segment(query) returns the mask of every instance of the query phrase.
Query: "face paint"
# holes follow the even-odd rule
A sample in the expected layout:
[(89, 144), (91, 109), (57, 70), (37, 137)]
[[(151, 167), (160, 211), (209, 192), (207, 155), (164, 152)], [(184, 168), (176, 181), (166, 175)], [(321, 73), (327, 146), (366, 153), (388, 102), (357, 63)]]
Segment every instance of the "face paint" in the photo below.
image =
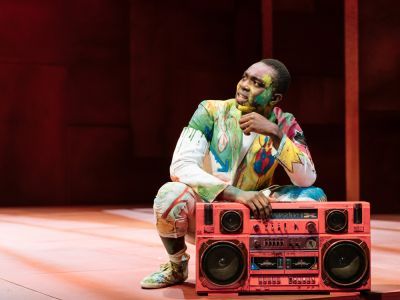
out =
[(258, 63), (254, 64), (247, 69), (237, 86), (236, 101), (238, 109), (245, 113), (256, 111), (263, 114), (273, 98), (273, 94), (274, 90), (273, 85), (273, 76), (276, 72), (273, 68), (259, 61)]
[(256, 109), (255, 107), (243, 105), (237, 104), (237, 108), (243, 113), (241, 114), (245, 114), (255, 111)]
[(267, 75), (263, 76), (263, 81), (265, 85), (265, 87), (269, 87), (272, 83), (272, 77), (270, 75), (266, 74)]
[(260, 107), (264, 108), (271, 102), (272, 98), (272, 90), (273, 92), (272, 86), (267, 87), (262, 93), (256, 96), (253, 103), (257, 106), (262, 106)]

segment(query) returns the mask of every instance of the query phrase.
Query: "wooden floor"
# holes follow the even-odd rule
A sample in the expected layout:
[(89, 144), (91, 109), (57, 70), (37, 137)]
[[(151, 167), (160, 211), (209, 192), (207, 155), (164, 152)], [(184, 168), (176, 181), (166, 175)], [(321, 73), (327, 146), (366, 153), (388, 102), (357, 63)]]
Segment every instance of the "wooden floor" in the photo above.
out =
[[(190, 272), (188, 281), (183, 285), (157, 290), (144, 290), (140, 288), (139, 283), (142, 277), (157, 269), (159, 264), (166, 262), (167, 258), (153, 224), (153, 216), (150, 208), (108, 207), (70, 207), (66, 208), (0, 208), (0, 300), (85, 299), (114, 299), (206, 299), (195, 294), (195, 250), (193, 245), (188, 244), (188, 250), (192, 258), (190, 262)], [(374, 216), (372, 222), (372, 271), (373, 293), (367, 297), (371, 299), (400, 299), (400, 216)], [(240, 299), (324, 299), (329, 295), (272, 295), (268, 296), (258, 295), (239, 296)], [(341, 295), (340, 299), (359, 299), (359, 294)], [(382, 298), (381, 292), (387, 292)], [(336, 294), (329, 297), (340, 296)]]

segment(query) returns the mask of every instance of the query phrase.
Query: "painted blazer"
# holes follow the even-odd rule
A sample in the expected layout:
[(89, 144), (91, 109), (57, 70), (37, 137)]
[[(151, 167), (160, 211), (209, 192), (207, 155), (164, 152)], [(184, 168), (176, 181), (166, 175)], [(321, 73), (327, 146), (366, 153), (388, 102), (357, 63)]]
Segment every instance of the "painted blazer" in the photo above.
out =
[(206, 100), (201, 102), (187, 126), (183, 130), (177, 143), (170, 168), (170, 173), (172, 181), (182, 182), (190, 186), (204, 201), (211, 202), (230, 184), (244, 190), (261, 190), (270, 186), (275, 169), (279, 164), (283, 167), (294, 185), (304, 187), (312, 186), (316, 179), (316, 172), (302, 130), (292, 114), (282, 112), (281, 108), (275, 107), (270, 115), (269, 120), (277, 124), (284, 134), (278, 149), (273, 148), (272, 138), (257, 133), (243, 160), (239, 161), (243, 138), (243, 133), (238, 124), (242, 113), (236, 108), (235, 99), (223, 100)]

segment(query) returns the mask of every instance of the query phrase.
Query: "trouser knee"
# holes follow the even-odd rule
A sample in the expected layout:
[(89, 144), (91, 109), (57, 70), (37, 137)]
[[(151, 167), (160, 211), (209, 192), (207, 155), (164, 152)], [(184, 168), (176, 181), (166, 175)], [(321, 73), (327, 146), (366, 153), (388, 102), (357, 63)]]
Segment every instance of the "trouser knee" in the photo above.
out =
[(192, 189), (183, 183), (177, 182), (168, 182), (160, 188), (154, 201), (154, 211), (156, 218), (156, 225), (160, 236), (165, 237), (177, 238), (185, 235), (188, 227), (188, 216), (191, 212), (193, 205), (190, 201), (193, 201), (194, 197)]
[(315, 201), (319, 201), (323, 202), (327, 201), (327, 197), (325, 193), (321, 188), (317, 187), (312, 187), (312, 189), (310, 195), (312, 196), (309, 196), (315, 200)]
[(280, 187), (274, 192), (274, 196), (276, 196), (279, 201), (319, 201), (323, 202), (328, 200), (324, 192), (321, 188), (312, 186), (308, 187), (300, 187), (292, 185), (287, 185), (289, 186), (284, 186)]

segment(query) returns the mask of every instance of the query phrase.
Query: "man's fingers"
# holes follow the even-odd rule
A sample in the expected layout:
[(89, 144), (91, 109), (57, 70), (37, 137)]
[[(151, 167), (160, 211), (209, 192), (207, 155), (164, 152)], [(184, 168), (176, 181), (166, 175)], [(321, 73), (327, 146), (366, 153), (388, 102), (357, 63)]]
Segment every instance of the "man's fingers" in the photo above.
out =
[(265, 219), (266, 217), (265, 213), (264, 206), (260, 200), (259, 199), (258, 195), (257, 195), (253, 198), (253, 202), (257, 208), (258, 209), (259, 217), (261, 217), (261, 219)]
[(251, 126), (252, 124), (252, 122), (251, 121), (247, 121), (249, 122), (245, 122), (240, 124), (239, 125), (242, 130), (246, 128)]
[(269, 218), (272, 211), (271, 202), (270, 200), (274, 200), (276, 198), (272, 197), (268, 196), (269, 197), (265, 196), (261, 191), (259, 194), (259, 195), (263, 200), (265, 202), (265, 206), (266, 214), (267, 218)]
[(249, 199), (248, 203), (250, 204), (250, 203), (254, 206), (254, 210), (253, 211), (255, 215), (255, 216), (257, 219), (261, 217), (260, 207), (261, 208), (262, 208), (261, 206), (255, 198), (256, 197), (251, 197), (253, 198)]
[(253, 114), (253, 112), (242, 116), (239, 120), (239, 124), (240, 124), (244, 123), (248, 121), (254, 117)]
[(252, 128), (252, 124), (249, 120), (249, 122), (246, 122), (239, 125), (245, 135), (250, 135), (250, 133), (251, 133), (253, 129)]
[(276, 202), (275, 200), (277, 199), (273, 197), (267, 197), (268, 201), (269, 216), (270, 214), (271, 216), (272, 210), (271, 202)]
[(260, 195), (257, 195), (257, 198), (260, 203), (262, 206), (261, 210), (262, 210), (264, 218), (262, 219), (267, 219), (268, 217), (269, 212), (267, 208), (267, 203), (266, 203), (264, 198)]
[(248, 135), (253, 131), (253, 127), (251, 123), (252, 122), (250, 122), (240, 125), (240, 127), (245, 134)]
[(258, 193), (257, 195), (256, 193), (255, 199), (259, 204), (258, 208), (263, 219), (267, 219), (268, 218), (270, 213), (270, 209), (268, 207), (268, 201), (266, 198), (262, 193)]
[(244, 116), (242, 116), (239, 120), (239, 124), (242, 124), (248, 121), (248, 117), (247, 119), (245, 114)]
[(271, 202), (278, 202), (276, 197), (274, 196), (268, 196), (268, 201)]
[(247, 205), (251, 210), (256, 218), (258, 218), (258, 211), (256, 207), (253, 202), (249, 201), (248, 200)]
[(252, 131), (250, 127), (249, 127), (244, 130), (243, 131), (244, 134), (246, 135), (250, 135), (250, 134)]
[(270, 218), (272, 214), (272, 208), (270, 204), (269, 203), (267, 207), (268, 209), (268, 218)]
[(263, 206), (263, 210), (265, 215), (265, 218), (268, 219), (271, 211), (269, 203), (265, 196), (261, 193), (260, 193), (257, 195), (260, 202)]
[(265, 209), (266, 217), (266, 219), (269, 219), (271, 215), (272, 209), (271, 211), (270, 206), (267, 205), (264, 209)]

